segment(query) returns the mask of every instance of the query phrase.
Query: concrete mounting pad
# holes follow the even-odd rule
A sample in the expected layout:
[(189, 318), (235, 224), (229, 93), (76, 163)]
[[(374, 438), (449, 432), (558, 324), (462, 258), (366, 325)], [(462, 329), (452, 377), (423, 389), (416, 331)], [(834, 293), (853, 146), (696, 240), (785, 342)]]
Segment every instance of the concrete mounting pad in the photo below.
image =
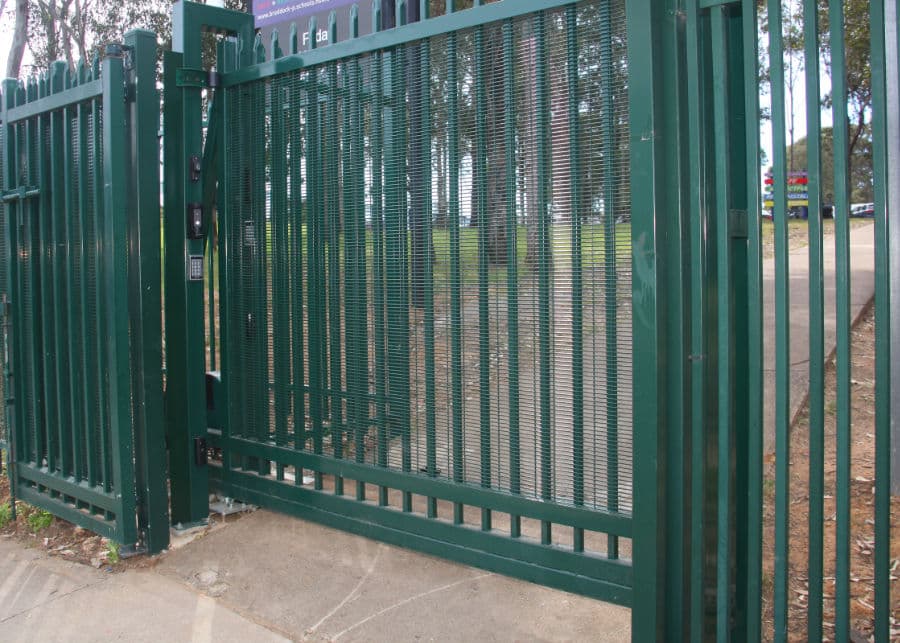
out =
[(440, 640), (445, 641), (500, 641), (547, 640), (630, 641), (630, 610), (475, 569), (267, 511), (259, 511), (163, 557), (156, 569), (157, 573), (215, 595), (218, 602), (295, 640), (386, 641)]

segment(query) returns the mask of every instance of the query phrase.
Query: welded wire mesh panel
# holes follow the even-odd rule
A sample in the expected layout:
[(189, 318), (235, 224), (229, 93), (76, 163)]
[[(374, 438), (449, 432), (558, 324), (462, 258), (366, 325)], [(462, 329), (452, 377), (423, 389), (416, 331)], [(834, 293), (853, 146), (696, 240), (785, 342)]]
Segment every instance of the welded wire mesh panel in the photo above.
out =
[[(239, 85), (226, 93), (226, 214), (223, 222), (229, 262), (223, 286), (227, 295), (225, 346), (230, 432), (241, 439), (559, 503), (628, 513), (631, 508), (631, 236), (624, 2), (591, 2), (492, 24)], [(303, 481), (300, 469), (251, 449), (235, 452), (229, 466)], [(320, 471), (310, 466), (318, 488), (325, 484)]]

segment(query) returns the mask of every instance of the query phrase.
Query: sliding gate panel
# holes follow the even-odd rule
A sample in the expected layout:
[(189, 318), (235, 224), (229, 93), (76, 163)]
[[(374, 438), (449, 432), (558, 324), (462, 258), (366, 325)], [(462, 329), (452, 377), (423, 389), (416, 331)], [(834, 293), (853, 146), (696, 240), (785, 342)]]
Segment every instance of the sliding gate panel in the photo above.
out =
[[(509, 3), (469, 11), (502, 17), (380, 49), (376, 35), (295, 56), (296, 34), (272, 45), (275, 61), (224, 74), (216, 98), (223, 126), (224, 172), (219, 185), (219, 250), (227, 258), (220, 275), (222, 396), (227, 399), (221, 433), (211, 434), (213, 486), (226, 494), (399, 544), (626, 605), (632, 601), (632, 372), (630, 159), (624, 2), (581, 2), (530, 13)], [(257, 40), (253, 59), (265, 63), (262, 43)]]

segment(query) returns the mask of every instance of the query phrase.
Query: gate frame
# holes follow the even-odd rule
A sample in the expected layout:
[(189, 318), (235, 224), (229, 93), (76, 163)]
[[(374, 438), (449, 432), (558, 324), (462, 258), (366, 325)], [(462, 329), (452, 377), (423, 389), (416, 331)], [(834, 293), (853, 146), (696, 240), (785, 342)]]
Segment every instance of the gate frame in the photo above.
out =
[[(77, 508), (77, 501), (94, 502), (102, 495), (80, 482), (35, 470), (29, 479), (50, 490), (75, 499), (76, 506), (19, 485), (18, 455), (11, 453), (9, 475), (13, 500), (19, 498), (74, 523), (106, 536), (129, 548), (141, 546), (152, 554), (167, 548), (169, 541), (164, 442), (160, 431), (161, 383), (161, 317), (151, 311), (161, 311), (159, 234), (158, 127), (158, 97), (155, 74), (156, 36), (148, 31), (128, 31), (124, 45), (107, 45), (99, 78), (71, 89), (64, 87), (65, 63), (53, 63), (50, 76), (55, 90), (43, 98), (28, 97), (18, 79), (3, 80), (3, 127), (5, 183), (22, 197), (37, 196), (53, 186), (37, 185), (32, 196), (18, 185), (13, 122), (32, 117), (46, 118), (59, 110), (89, 99), (102, 101), (103, 186), (104, 233), (117, 241), (104, 247), (105, 289), (108, 322), (111, 332), (108, 360), (99, 367), (107, 371), (110, 403), (111, 465), (114, 490), (103, 502), (116, 504), (115, 522), (99, 519)], [(25, 423), (21, 419), (22, 408), (14, 403), (26, 384), (15, 377), (15, 366), (22, 363), (24, 348), (15, 341), (15, 328), (4, 309), (5, 342), (4, 373), (6, 385), (9, 449), (14, 452)], [(18, 283), (18, 263), (11, 250), (18, 242), (18, 210), (14, 221), (7, 208), (5, 229), (7, 253), (6, 307), (16, 305), (10, 286)]]
[[(640, 588), (640, 600), (632, 600), (632, 635), (635, 640), (680, 638), (685, 630), (681, 602), (687, 594), (687, 540), (683, 537), (689, 505), (684, 492), (690, 469), (685, 431), (689, 410), (689, 315), (686, 309), (688, 279), (680, 271), (688, 250), (683, 203), (687, 186), (680, 143), (687, 134), (685, 108), (676, 71), (683, 74), (679, 48), (683, 43), (684, 23), (678, 0), (629, 2), (626, 20), (629, 57), (629, 92), (632, 200), (634, 381), (643, 383), (634, 389), (634, 500), (632, 536), (633, 589)], [(182, 386), (172, 386), (171, 374), (166, 397), (172, 468), (173, 522), (205, 521), (208, 504), (208, 473), (193, 462), (193, 441), (206, 437), (203, 346), (191, 346), (187, 337), (203, 338), (202, 288), (187, 288), (183, 270), (189, 254), (202, 251), (202, 241), (186, 240), (184, 216), (188, 201), (201, 202), (202, 182), (190, 182), (186, 173), (189, 150), (200, 158), (201, 116), (199, 92), (181, 88), (178, 100), (168, 100), (168, 91), (175, 87), (174, 67), (200, 68), (200, 35), (205, 31), (227, 32), (242, 39), (242, 55), (252, 54), (252, 16), (183, 0), (175, 5), (173, 51), (167, 80), (166, 123), (179, 127), (177, 139), (185, 143), (166, 148), (166, 183), (179, 187), (167, 190), (166, 243), (167, 342), (170, 372), (190, 373)], [(448, 24), (456, 29), (506, 17), (508, 2), (480, 6), (477, 21), (469, 11), (405, 26), (402, 37), (385, 31), (367, 37), (386, 47), (440, 33)], [(328, 48), (305, 52), (302, 62), (298, 57), (269, 61), (264, 72), (286, 72), (319, 62)], [(572, 2), (525, 0), (516, 3), (515, 15), (566, 5)], [(260, 69), (235, 70), (220, 80), (224, 87), (259, 77)], [(369, 535), (385, 539), (383, 535), (370, 523)], [(289, 500), (269, 498), (287, 507)], [(345, 55), (355, 53), (350, 43)]]

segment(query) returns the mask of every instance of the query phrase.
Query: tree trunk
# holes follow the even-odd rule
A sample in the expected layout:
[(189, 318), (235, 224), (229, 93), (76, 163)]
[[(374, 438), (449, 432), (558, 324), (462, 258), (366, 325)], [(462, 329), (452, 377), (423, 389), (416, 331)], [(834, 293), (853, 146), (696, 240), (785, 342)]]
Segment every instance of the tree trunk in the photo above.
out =
[(498, 34), (488, 34), (485, 60), (487, 66), (485, 77), (487, 93), (486, 137), (487, 155), (487, 201), (485, 210), (487, 221), (487, 250), (490, 263), (499, 265), (506, 264), (508, 260), (506, 207), (507, 203), (506, 158), (506, 150), (504, 137), (506, 105), (504, 91), (504, 78), (502, 37)]
[[(442, 136), (437, 137), (437, 148), (436, 152), (437, 164), (437, 208), (435, 216), (435, 227), (440, 228), (448, 228), (448, 188), (446, 180), (447, 172), (447, 164), (445, 138)], [(457, 220), (453, 225), (459, 225)]]
[(6, 77), (11, 78), (18, 78), (27, 41), (27, 31), (29, 19), (29, 4), (28, 0), (16, 0), (16, 16), (11, 48), (10, 49), (7, 64)]

